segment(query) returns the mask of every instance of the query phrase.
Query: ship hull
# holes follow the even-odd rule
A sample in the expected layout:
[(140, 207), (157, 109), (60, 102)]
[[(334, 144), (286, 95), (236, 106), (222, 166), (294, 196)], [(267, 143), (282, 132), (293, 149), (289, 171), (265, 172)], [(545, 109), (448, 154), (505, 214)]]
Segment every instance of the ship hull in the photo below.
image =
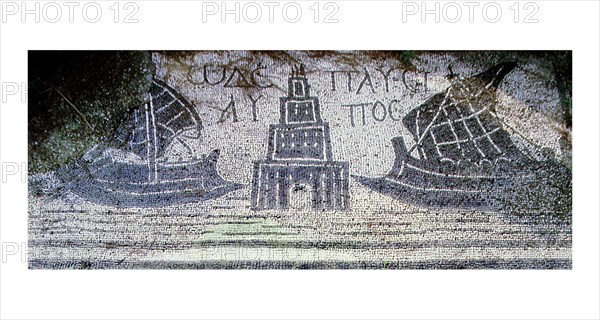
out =
[(442, 173), (433, 169), (425, 163), (408, 155), (403, 145), (397, 149), (397, 160), (390, 172), (383, 177), (374, 178), (355, 176), (358, 181), (371, 189), (396, 199), (420, 206), (431, 207), (439, 207), (497, 209), (517, 192), (535, 180), (535, 176), (530, 172), (506, 172), (498, 171), (486, 175), (480, 174)]
[[(96, 203), (120, 207), (162, 207), (166, 204), (173, 205), (207, 200), (216, 198), (242, 187), (242, 185), (226, 181), (217, 174), (214, 164), (203, 160), (179, 164), (157, 164), (155, 170), (149, 170), (148, 166), (139, 164), (115, 164), (98, 168), (97, 166), (86, 166), (81, 163), (74, 164), (68, 171), (69, 175), (76, 178), (63, 177), (67, 189), (80, 196)], [(148, 180), (148, 176), (152, 177), (154, 175), (154, 179)]]

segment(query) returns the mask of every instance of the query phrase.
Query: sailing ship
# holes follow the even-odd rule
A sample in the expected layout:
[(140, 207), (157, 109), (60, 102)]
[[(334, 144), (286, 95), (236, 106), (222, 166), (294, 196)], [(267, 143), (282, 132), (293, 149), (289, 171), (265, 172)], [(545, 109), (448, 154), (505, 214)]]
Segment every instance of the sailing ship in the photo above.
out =
[(536, 178), (532, 169), (536, 167), (534, 157), (517, 146), (504, 126), (503, 121), (497, 116), (495, 107), (497, 102), (496, 91), (503, 80), (517, 65), (512, 62), (505, 62), (494, 66), (487, 70), (470, 78), (454, 79), (450, 86), (432, 96), (419, 106), (408, 112), (401, 121), (410, 134), (409, 140), (400, 135), (392, 139), (395, 156), (395, 161), (390, 171), (382, 178), (355, 177), (361, 183), (383, 194), (415, 204), (430, 207), (497, 207), (500, 203), (499, 199), (509, 197), (521, 187), (531, 182)]
[[(64, 183), (65, 187), (74, 193), (93, 202), (121, 207), (154, 207), (200, 201), (216, 198), (241, 187), (241, 185), (227, 181), (219, 175), (216, 166), (219, 156), (219, 150), (215, 150), (207, 155), (196, 156), (189, 142), (201, 138), (202, 122), (193, 105), (184, 97), (160, 79), (153, 79), (147, 102), (140, 108), (134, 109), (128, 114), (113, 138), (107, 143), (98, 144), (86, 153), (81, 159), (58, 170), (58, 175)], [(186, 159), (181, 158), (173, 159), (168, 155), (173, 153), (174, 145), (187, 152)]]

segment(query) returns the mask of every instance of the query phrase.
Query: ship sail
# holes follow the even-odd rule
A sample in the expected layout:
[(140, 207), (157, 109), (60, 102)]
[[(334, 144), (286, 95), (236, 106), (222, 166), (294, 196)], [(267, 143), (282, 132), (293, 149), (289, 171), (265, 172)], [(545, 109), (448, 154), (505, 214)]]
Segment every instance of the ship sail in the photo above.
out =
[(117, 144), (123, 146), (123, 150), (135, 154), (144, 159), (155, 157), (159, 159), (165, 156), (165, 152), (173, 141), (178, 141), (186, 145), (186, 139), (199, 139), (202, 128), (201, 119), (191, 103), (163, 82), (157, 79), (153, 79), (149, 96), (149, 101), (144, 104), (143, 108), (134, 109), (120, 127), (116, 136)]
[(431, 167), (437, 167), (445, 171), (455, 171), (465, 167), (474, 168), (483, 164), (495, 166), (502, 166), (506, 165), (517, 166), (529, 160), (512, 141), (510, 136), (496, 115), (496, 89), (506, 75), (515, 67), (515, 63), (502, 63), (482, 73), (468, 79), (457, 80), (444, 90), (436, 94), (418, 107), (410, 111), (403, 119), (403, 123), (417, 142), (411, 149), (409, 153), (416, 149), (420, 158)]

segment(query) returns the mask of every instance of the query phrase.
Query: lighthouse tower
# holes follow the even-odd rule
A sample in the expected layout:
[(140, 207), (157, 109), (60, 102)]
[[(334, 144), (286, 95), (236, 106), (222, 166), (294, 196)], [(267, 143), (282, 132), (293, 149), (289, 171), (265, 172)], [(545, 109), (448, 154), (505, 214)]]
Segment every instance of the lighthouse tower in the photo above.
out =
[(277, 209), (290, 209), (291, 199), (300, 196), (307, 196), (312, 210), (345, 210), (349, 208), (349, 198), (348, 187), (349, 179), (348, 162), (333, 161), (329, 125), (321, 119), (319, 98), (310, 96), (310, 90), (303, 66), (294, 69), (288, 80), (288, 94), (280, 99), (280, 120), (278, 124), (270, 125), (269, 134), (267, 160), (254, 162), (252, 201), (252, 208), (256, 210)]

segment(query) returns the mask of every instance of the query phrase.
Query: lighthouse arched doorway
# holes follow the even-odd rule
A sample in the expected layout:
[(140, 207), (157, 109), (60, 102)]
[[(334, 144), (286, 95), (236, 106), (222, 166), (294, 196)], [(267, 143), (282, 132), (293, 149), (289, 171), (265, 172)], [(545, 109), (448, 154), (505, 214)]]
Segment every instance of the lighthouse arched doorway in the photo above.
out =
[(313, 206), (313, 192), (312, 188), (309, 184), (303, 183), (296, 183), (291, 186), (289, 190), (289, 208), (293, 210), (304, 211), (308, 211), (312, 210)]

